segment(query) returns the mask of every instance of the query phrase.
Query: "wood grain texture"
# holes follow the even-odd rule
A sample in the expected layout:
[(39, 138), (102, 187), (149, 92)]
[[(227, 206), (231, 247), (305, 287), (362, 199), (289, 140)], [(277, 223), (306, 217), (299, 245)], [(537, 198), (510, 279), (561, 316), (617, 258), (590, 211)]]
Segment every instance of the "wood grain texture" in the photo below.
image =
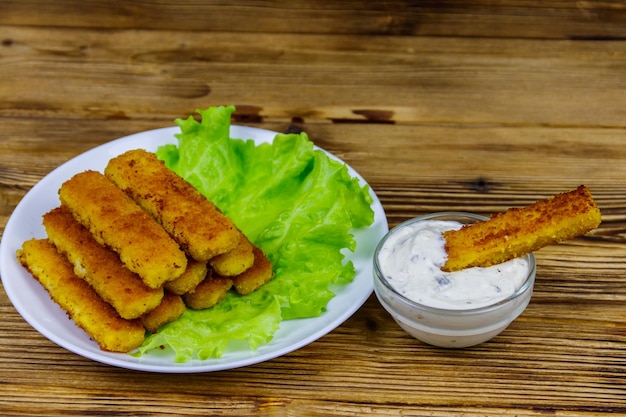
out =
[(241, 118), (253, 121), (290, 120), (389, 123), (546, 125), (564, 127), (623, 127), (624, 81), (617, 75), (626, 71), (626, 48), (623, 42), (612, 42), (406, 37), (251, 34), (246, 33), (114, 30), (6, 27), (3, 34), (6, 41), (0, 48), (3, 76), (0, 80), (0, 115), (21, 116), (53, 115), (57, 117), (121, 118), (186, 116), (193, 109), (211, 104), (237, 104)]
[(3, 0), (0, 7), (0, 235), (19, 201), (42, 177), (71, 158), (108, 141), (134, 133), (172, 125), (174, 119), (215, 104), (236, 104), (233, 122), (283, 132), (306, 132), (315, 143), (345, 160), (367, 180), (380, 198), (391, 226), (418, 215), (436, 211), (465, 210), (488, 215), (587, 184), (604, 214), (602, 226), (587, 236), (537, 251), (538, 272), (533, 299), (524, 314), (494, 340), (470, 349), (444, 350), (416, 341), (401, 330), (373, 296), (345, 324), (310, 345), (274, 360), (243, 368), (207, 374), (167, 375), (123, 370), (87, 360), (53, 344), (23, 321), (0, 286), (0, 414), (8, 416), (60, 415), (293, 416), (589, 416), (626, 414), (626, 121), (626, 3), (622, 1), (443, 1), (437, 2), (183, 1)]
[(495, 1), (485, 0), (468, 2), (457, 0), (427, 1), (387, 0), (360, 1), (350, 0), (338, 2), (329, 0), (253, 1), (225, 2), (192, 0), (173, 2), (164, 0), (128, 1), (65, 0), (61, 2), (50, 0), (4, 0), (0, 5), (0, 24), (33, 26), (94, 27), (108, 29), (137, 29), (247, 32), (422, 36), (507, 37), (577, 39), (624, 39), (626, 35), (626, 4), (623, 0), (607, 1), (592, 0), (584, 1), (552, 0), (537, 2), (518, 0)]

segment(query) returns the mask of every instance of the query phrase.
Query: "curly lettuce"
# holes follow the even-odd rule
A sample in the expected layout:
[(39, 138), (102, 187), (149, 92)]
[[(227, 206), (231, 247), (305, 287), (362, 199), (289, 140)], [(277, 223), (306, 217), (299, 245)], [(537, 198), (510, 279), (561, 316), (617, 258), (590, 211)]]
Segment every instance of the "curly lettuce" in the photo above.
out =
[(173, 349), (177, 361), (183, 362), (195, 357), (204, 359), (221, 357), (231, 342), (245, 341), (252, 350), (270, 341), (282, 320), (315, 317), (325, 313), (327, 302), (334, 296), (331, 287), (350, 283), (355, 275), (354, 265), (345, 259), (342, 249), (354, 250), (357, 244), (350, 230), (371, 225), (375, 218), (368, 186), (361, 186), (357, 178), (351, 177), (345, 164), (329, 157), (325, 152), (315, 149), (306, 134), (277, 134), (272, 143), (257, 144), (252, 140), (230, 138), (230, 118), (235, 106), (220, 106), (197, 111), (201, 117), (200, 122), (191, 117), (175, 120), (181, 131), (176, 136), (179, 143), (161, 146), (156, 154), (169, 167), (191, 183), (231, 218), (249, 239), (264, 251), (272, 262), (275, 274), (274, 279), (252, 294), (240, 296), (233, 292), (214, 308), (196, 311), (188, 309), (181, 318), (148, 337), (140, 349), (140, 354), (164, 346)]

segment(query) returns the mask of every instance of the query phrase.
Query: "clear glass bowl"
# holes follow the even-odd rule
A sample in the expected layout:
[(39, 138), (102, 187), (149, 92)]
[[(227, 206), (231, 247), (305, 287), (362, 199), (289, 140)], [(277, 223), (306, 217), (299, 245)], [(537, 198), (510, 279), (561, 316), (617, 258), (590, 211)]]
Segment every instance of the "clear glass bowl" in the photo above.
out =
[(460, 348), (472, 346), (488, 341), (500, 333), (525, 310), (532, 296), (536, 272), (536, 262), (533, 254), (526, 255), (529, 270), (527, 278), (513, 294), (502, 300), (483, 307), (468, 309), (443, 309), (420, 304), (409, 299), (397, 292), (384, 277), (379, 262), (379, 252), (389, 237), (403, 228), (420, 221), (432, 220), (455, 221), (465, 224), (489, 219), (480, 215), (462, 212), (441, 212), (418, 217), (407, 221), (393, 228), (379, 243), (374, 254), (373, 264), (374, 276), (374, 291), (379, 301), (401, 328), (417, 339), (435, 346), (450, 348)]

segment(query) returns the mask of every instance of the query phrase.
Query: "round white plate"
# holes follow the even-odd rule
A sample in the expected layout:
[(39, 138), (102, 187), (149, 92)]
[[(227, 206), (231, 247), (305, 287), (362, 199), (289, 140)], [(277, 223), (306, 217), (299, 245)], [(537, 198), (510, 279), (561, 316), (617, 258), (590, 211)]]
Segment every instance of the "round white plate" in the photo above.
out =
[[(339, 326), (361, 307), (373, 291), (373, 282), (371, 261), (375, 246), (388, 230), (388, 225), (383, 208), (375, 193), (371, 190), (375, 220), (370, 227), (354, 231), (358, 246), (354, 253), (347, 251), (346, 255), (355, 265), (357, 273), (353, 282), (338, 289), (335, 297), (328, 303), (327, 310), (321, 317), (283, 321), (271, 342), (253, 350), (246, 348), (230, 348), (220, 359), (193, 360), (183, 363), (176, 363), (172, 352), (166, 351), (160, 352), (152, 351), (140, 357), (135, 357), (125, 354), (105, 352), (68, 318), (65, 312), (50, 300), (48, 293), (17, 261), (16, 252), (25, 240), (32, 238), (44, 238), (46, 234), (42, 224), (42, 215), (60, 204), (57, 193), (62, 183), (75, 174), (89, 169), (103, 171), (110, 159), (130, 149), (143, 148), (153, 152), (162, 144), (177, 143), (174, 134), (181, 132), (177, 126), (143, 132), (121, 138), (99, 146), (76, 157), (52, 171), (30, 190), (18, 205), (7, 223), (0, 246), (0, 273), (5, 291), (16, 309), (29, 324), (54, 343), (81, 356), (103, 363), (124, 368), (154, 372), (180, 373), (205, 372), (235, 368), (262, 362), (288, 353), (311, 343)], [(261, 129), (239, 126), (231, 126), (231, 138), (252, 139), (257, 143), (272, 142), (276, 132)], [(365, 181), (356, 171), (348, 167), (350, 173), (365, 185)]]

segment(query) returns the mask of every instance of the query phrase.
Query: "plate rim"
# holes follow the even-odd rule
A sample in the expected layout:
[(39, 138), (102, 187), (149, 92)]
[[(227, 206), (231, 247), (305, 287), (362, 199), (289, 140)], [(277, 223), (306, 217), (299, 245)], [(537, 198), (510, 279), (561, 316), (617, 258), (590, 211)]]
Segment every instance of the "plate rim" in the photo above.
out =
[[(27, 323), (50, 341), (71, 352), (96, 362), (127, 369), (150, 372), (171, 373), (187, 373), (210, 372), (249, 366), (279, 357), (304, 347), (336, 329), (361, 308), (373, 292), (373, 280), (370, 262), (359, 265), (366, 268), (356, 273), (355, 280), (345, 287), (353, 285), (362, 274), (369, 278), (366, 286), (357, 292), (359, 297), (347, 308), (331, 317), (331, 321), (299, 341), (273, 349), (276, 336), (288, 331), (290, 327), (302, 327), (302, 322), (327, 319), (328, 311), (317, 317), (282, 321), (272, 340), (255, 350), (249, 349), (245, 352), (234, 352), (244, 356), (237, 360), (228, 360), (228, 350), (221, 358), (201, 360), (195, 358), (183, 363), (178, 363), (170, 359), (169, 363), (162, 364), (142, 363), (141, 357), (137, 358), (125, 353), (102, 352), (94, 341), (88, 340), (97, 350), (86, 349), (70, 341), (67, 336), (56, 333), (23, 304), (25, 296), (16, 291), (20, 277), (5, 276), (8, 272), (17, 271), (30, 276), (15, 258), (16, 243), (19, 239), (18, 248), (26, 238), (12, 237), (18, 221), (32, 205), (30, 201), (40, 194), (49, 197), (51, 193), (56, 194), (57, 189), (44, 189), (47, 185), (65, 181), (72, 175), (83, 170), (80, 166), (92, 156), (110, 153), (108, 157), (100, 157), (99, 163), (105, 164), (110, 158), (129, 149), (142, 148), (153, 151), (161, 145), (168, 143), (177, 144), (175, 134), (180, 132), (178, 125), (142, 131), (105, 142), (71, 158), (51, 171), (37, 182), (21, 199), (8, 219), (0, 243), (0, 275), (4, 289), (14, 308)], [(351, 176), (357, 177), (362, 186), (367, 184), (373, 201), (371, 205), (374, 212), (374, 223), (366, 228), (352, 231), (357, 241), (357, 253), (364, 242), (359, 242), (358, 235), (373, 232), (376, 242), (368, 242), (371, 255), (376, 244), (389, 229), (384, 209), (374, 190), (357, 171), (335, 155), (319, 147), (314, 146), (332, 158), (345, 164)], [(230, 125), (231, 138), (252, 139), (257, 144), (271, 141), (280, 132), (248, 126)], [(64, 328), (72, 326), (71, 330), (78, 331), (81, 339), (89, 337), (69, 319), (67, 324), (53, 323)], [(42, 225), (35, 226), (31, 224), (27, 233), (17, 234), (21, 236), (28, 233), (32, 237), (41, 237)], [(37, 281), (31, 278), (32, 282), (23, 284), (33, 286), (33, 281), (39, 288), (39, 295), (45, 290)], [(329, 305), (345, 292), (343, 288), (329, 301)], [(53, 207), (44, 201), (41, 215)], [(61, 308), (48, 298), (49, 308)], [(351, 259), (351, 254), (347, 253), (346, 259)]]

